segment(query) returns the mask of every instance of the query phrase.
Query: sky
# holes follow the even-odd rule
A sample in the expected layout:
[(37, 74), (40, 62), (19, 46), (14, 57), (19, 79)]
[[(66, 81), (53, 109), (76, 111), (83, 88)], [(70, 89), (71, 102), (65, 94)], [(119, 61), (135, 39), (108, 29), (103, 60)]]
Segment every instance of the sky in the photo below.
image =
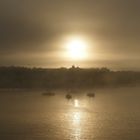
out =
[[(140, 70), (140, 1), (138, 0), (0, 0), (0, 66), (10, 66), (12, 65), (17, 66), (40, 67), (71, 67), (71, 65), (76, 65), (80, 67), (107, 67), (116, 70)], [(75, 60), (65, 57), (68, 53), (65, 48), (67, 43), (66, 40), (71, 37), (78, 37), (84, 40), (87, 44), (87, 51), (88, 59), (79, 60)]]

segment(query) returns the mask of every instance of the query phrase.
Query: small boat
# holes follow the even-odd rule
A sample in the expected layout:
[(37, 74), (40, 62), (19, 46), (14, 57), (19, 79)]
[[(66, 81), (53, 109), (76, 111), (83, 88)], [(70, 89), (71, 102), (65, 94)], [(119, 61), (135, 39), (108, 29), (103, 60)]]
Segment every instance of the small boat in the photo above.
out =
[(53, 92), (43, 92), (42, 95), (45, 96), (54, 96), (56, 94)]
[(94, 98), (95, 97), (95, 93), (87, 93), (87, 96), (90, 97)]
[(65, 98), (69, 100), (72, 99), (72, 95), (68, 94), (66, 94)]

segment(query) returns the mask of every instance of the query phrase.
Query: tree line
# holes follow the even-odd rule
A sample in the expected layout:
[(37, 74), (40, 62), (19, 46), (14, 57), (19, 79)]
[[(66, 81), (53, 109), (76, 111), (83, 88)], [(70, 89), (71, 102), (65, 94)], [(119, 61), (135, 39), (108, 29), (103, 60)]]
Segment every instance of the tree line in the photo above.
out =
[(139, 86), (140, 84), (140, 72), (128, 71), (112, 71), (106, 68), (90, 68), (86, 69), (72, 66), (74, 67), (68, 68), (59, 68), (55, 69), (45, 68), (36, 68), (16, 67), (0, 67), (0, 88), (47, 88), (45, 89), (63, 88), (67, 89), (74, 88), (84, 88), (105, 87), (110, 87), (131, 86)]

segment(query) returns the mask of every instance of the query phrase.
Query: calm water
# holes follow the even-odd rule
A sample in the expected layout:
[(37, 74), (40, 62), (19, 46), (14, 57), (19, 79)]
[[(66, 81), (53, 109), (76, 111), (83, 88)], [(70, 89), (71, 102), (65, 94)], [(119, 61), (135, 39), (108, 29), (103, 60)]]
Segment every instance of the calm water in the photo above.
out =
[(69, 101), (65, 99), (65, 91), (56, 91), (57, 95), (51, 97), (43, 96), (41, 95), (41, 91), (0, 91), (0, 140), (140, 140), (140, 88), (121, 88), (117, 89), (95, 89), (96, 97), (93, 99), (86, 96), (87, 91), (82, 91), (80, 96), (79, 94), (73, 96), (73, 100)]

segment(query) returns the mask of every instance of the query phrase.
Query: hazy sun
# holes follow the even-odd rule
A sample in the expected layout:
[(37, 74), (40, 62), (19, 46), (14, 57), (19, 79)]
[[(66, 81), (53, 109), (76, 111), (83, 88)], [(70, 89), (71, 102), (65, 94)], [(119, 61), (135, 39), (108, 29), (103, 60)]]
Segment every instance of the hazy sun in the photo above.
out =
[(87, 50), (87, 45), (85, 41), (79, 38), (73, 38), (69, 40), (68, 41), (66, 46), (67, 48), (67, 57), (71, 58), (69, 59), (78, 60), (82, 60), (86, 58), (87, 56), (87, 52), (86, 48)]

